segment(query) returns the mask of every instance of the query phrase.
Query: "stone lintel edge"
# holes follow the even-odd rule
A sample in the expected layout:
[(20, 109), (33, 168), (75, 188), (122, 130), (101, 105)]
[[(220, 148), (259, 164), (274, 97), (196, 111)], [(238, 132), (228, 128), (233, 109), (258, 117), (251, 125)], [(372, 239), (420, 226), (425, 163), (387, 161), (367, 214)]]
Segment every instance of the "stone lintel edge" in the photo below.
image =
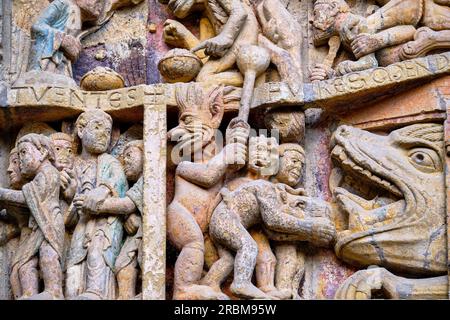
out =
[[(425, 57), (396, 63), (386, 67), (382, 67), (351, 73), (333, 79), (311, 83), (304, 83), (298, 93), (294, 94), (286, 83), (282, 82), (267, 83), (255, 89), (252, 108), (274, 108), (284, 106), (296, 106), (305, 109), (313, 107), (319, 107), (331, 112), (338, 112), (361, 106), (370, 101), (404, 90), (428, 81), (434, 78), (450, 74), (450, 52)], [(46, 107), (51, 108), (63, 108), (79, 113), (88, 108), (99, 108), (109, 113), (117, 112), (144, 106), (144, 100), (154, 95), (155, 90), (163, 91), (166, 106), (168, 110), (176, 110), (175, 86), (192, 85), (191, 83), (140, 85), (116, 90), (104, 91), (84, 91), (77, 87), (35, 86), (29, 86), (8, 88), (3, 82), (0, 87), (0, 112), (10, 108), (30, 109)], [(226, 112), (235, 112), (239, 109), (237, 104), (226, 106)], [(202, 82), (196, 85), (203, 86)]]

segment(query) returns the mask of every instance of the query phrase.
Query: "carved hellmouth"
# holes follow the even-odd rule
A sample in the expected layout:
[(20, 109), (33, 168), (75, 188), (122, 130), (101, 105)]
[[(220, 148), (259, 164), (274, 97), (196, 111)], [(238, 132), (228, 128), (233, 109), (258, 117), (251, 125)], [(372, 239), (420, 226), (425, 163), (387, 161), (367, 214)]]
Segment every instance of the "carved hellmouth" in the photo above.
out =
[(366, 168), (363, 163), (358, 163), (348, 155), (348, 154), (342, 146), (337, 145), (333, 148), (332, 152), (332, 156), (340, 165), (343, 170), (357, 176), (358, 178), (362, 178), (363, 180), (371, 183), (387, 191), (393, 195), (397, 197), (403, 198), (403, 194), (401, 190), (392, 182), (380, 177), (373, 172)]

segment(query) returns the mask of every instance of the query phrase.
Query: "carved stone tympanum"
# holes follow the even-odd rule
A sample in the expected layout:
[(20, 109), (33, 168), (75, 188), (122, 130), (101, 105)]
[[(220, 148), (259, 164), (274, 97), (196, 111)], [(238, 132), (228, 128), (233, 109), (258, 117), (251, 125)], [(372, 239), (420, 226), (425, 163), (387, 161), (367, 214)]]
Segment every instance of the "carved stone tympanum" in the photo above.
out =
[(192, 300), (281, 299), (448, 299), (448, 229), (450, 124), (448, 117), (450, 94), (450, 1), (446, 0), (160, 0), (28, 0), (0, 1), (0, 299), (137, 300), (155, 299)]

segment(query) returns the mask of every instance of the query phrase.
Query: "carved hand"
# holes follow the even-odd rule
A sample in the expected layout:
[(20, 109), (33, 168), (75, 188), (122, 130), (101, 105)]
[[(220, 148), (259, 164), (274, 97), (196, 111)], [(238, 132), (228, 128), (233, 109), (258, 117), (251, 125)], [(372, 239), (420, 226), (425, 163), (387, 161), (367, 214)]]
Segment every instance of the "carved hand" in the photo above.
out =
[(77, 180), (76, 180), (74, 171), (71, 169), (65, 169), (60, 173), (60, 177), (61, 187), (63, 191), (64, 197), (67, 200), (71, 201), (73, 198), (75, 194), (77, 186)]
[(205, 48), (205, 54), (210, 56), (217, 57), (221, 57), (225, 55), (227, 51), (233, 44), (233, 39), (223, 34), (219, 34), (218, 36), (206, 40), (195, 47), (190, 51), (195, 52)]
[(96, 188), (87, 193), (82, 205), (82, 208), (87, 212), (94, 215), (99, 213), (98, 207), (105, 201), (108, 196), (110, 192), (110, 190), (105, 187), (100, 186), (102, 187)]
[(363, 33), (358, 35), (357, 35), (351, 44), (352, 50), (356, 58), (358, 59), (369, 54), (374, 52), (378, 50), (381, 46), (380, 40), (378, 39), (376, 35), (366, 34), (368, 33)]
[(363, 270), (357, 272), (347, 279), (339, 288), (335, 295), (335, 299), (344, 299), (348, 300), (363, 299), (372, 299), (372, 291), (377, 290), (382, 290), (390, 299), (398, 299), (399, 295), (396, 289), (399, 278), (394, 275), (384, 268), (375, 267)]
[(238, 143), (233, 143), (225, 146), (224, 150), (223, 150), (225, 158), (225, 163), (228, 165), (234, 165), (236, 164), (242, 167), (246, 163), (247, 155), (247, 146), (246, 144)]
[(312, 82), (325, 80), (333, 78), (335, 76), (335, 72), (333, 69), (326, 65), (321, 63), (317, 63), (314, 68), (310, 71), (310, 79)]
[(79, 57), (81, 50), (81, 42), (76, 38), (70, 35), (65, 35), (63, 39), (61, 44), (61, 48), (64, 52), (66, 56), (70, 61), (75, 62)]
[(125, 231), (130, 235), (135, 235), (141, 225), (142, 221), (140, 216), (136, 214), (131, 214), (126, 220), (124, 224)]
[(311, 235), (310, 242), (314, 245), (321, 247), (328, 247), (335, 240), (336, 236), (336, 231), (335, 227), (329, 219), (323, 218), (313, 218), (309, 219), (311, 224)]

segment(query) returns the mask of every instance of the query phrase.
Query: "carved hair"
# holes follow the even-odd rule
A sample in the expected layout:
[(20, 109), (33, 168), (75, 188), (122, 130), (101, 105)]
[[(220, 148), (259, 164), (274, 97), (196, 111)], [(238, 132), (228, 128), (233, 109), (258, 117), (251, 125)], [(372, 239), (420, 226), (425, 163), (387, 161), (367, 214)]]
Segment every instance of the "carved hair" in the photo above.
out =
[(295, 151), (301, 154), (301, 155), (303, 159), (303, 163), (305, 158), (305, 153), (303, 147), (298, 144), (292, 143), (284, 143), (279, 146), (279, 154), (281, 158), (287, 151)]
[(135, 140), (127, 143), (126, 144), (123, 149), (124, 151), (131, 147), (134, 147), (140, 149), (143, 154), (144, 150), (144, 147), (143, 140)]
[(102, 119), (108, 121), (111, 125), (112, 127), (113, 121), (110, 115), (105, 112), (101, 110), (95, 109), (92, 110), (88, 110), (84, 112), (80, 115), (76, 121), (75, 125), (77, 129), (77, 131), (79, 127), (84, 128), (93, 120)]
[(73, 143), (74, 141), (73, 137), (65, 133), (62, 132), (59, 132), (52, 134), (50, 137), (52, 141), (59, 140), (64, 140)]
[(54, 161), (55, 157), (50, 138), (40, 134), (31, 133), (24, 136), (18, 141), (18, 146), (19, 144), (27, 142), (33, 144), (42, 154), (45, 151), (49, 152), (48, 153), (48, 158), (50, 161)]

